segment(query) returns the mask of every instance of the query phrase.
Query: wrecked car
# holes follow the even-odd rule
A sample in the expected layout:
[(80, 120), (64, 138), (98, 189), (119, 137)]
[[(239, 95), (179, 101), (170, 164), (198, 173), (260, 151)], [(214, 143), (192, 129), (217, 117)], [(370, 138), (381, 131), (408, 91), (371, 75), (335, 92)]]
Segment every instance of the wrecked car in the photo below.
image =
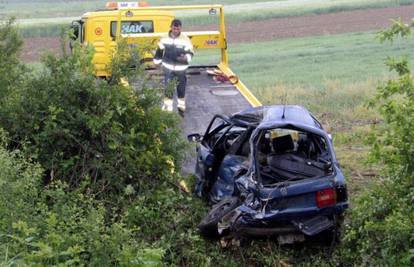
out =
[(198, 226), (202, 235), (209, 237), (223, 236), (231, 233), (240, 235), (267, 236), (276, 235), (280, 243), (291, 243), (305, 240), (305, 236), (313, 236), (325, 233), (337, 233), (345, 211), (348, 207), (347, 190), (344, 176), (336, 159), (331, 138), (312, 114), (302, 106), (286, 105), (277, 105), (252, 108), (229, 116), (217, 115), (211, 121), (204, 135), (194, 134), (188, 136), (189, 140), (197, 140), (196, 184), (195, 193), (214, 205)]

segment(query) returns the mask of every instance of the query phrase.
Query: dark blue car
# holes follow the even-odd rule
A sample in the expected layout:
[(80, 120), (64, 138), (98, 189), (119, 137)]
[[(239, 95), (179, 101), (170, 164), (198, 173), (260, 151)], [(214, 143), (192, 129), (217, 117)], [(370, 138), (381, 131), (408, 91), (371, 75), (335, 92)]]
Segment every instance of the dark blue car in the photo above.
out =
[(244, 235), (265, 236), (276, 235), (280, 243), (291, 243), (304, 240), (306, 236), (312, 236), (324, 233), (336, 233), (348, 206), (346, 183), (334, 153), (331, 137), (311, 113), (301, 106), (285, 105), (275, 105), (248, 109), (230, 116), (216, 115), (210, 123), (203, 137), (196, 134), (188, 136), (198, 140), (196, 170), (197, 182), (195, 191), (198, 196), (206, 198), (210, 203), (214, 204), (209, 212), (199, 225), (199, 229), (202, 234), (209, 237), (226, 235), (230, 233)]

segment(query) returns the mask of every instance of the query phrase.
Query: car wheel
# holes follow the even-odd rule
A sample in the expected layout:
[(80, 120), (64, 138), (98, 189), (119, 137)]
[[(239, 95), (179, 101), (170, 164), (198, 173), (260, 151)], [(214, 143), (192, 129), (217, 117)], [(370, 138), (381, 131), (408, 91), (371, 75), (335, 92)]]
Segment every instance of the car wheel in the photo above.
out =
[(236, 197), (229, 197), (231, 198), (226, 198), (221, 201), (212, 207), (208, 213), (199, 224), (198, 228), (201, 234), (202, 235), (209, 238), (215, 238), (221, 236), (218, 232), (218, 224), (221, 219), (230, 212), (240, 205), (240, 200)]

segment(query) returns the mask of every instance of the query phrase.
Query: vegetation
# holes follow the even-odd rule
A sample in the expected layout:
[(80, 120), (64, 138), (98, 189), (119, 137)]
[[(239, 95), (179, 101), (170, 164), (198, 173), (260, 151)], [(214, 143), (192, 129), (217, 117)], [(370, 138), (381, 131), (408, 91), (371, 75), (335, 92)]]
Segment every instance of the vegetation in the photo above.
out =
[[(414, 230), (413, 226), (414, 218), (414, 183), (413, 140), (414, 136), (412, 131), (414, 124), (414, 78), (411, 72), (406, 58), (399, 59), (389, 58), (387, 64), (390, 70), (397, 72), (397, 77), (385, 82), (378, 87), (376, 96), (371, 102), (371, 106), (377, 108), (385, 122), (374, 128), (369, 140), (372, 147), (370, 160), (383, 166), (381, 174), (383, 178), (374, 188), (363, 193), (356, 201), (356, 205), (351, 211), (350, 223), (345, 237), (344, 254), (349, 260), (357, 265), (411, 266), (414, 262)], [(393, 40), (397, 37), (406, 37), (410, 35), (410, 27), (398, 21), (391, 29), (381, 33), (381, 40)]]
[(140, 225), (126, 225), (136, 217), (128, 211), (143, 206), (144, 196), (159, 187), (175, 184), (175, 168), (179, 163), (183, 147), (176, 117), (161, 111), (159, 107), (160, 97), (156, 89), (143, 86), (136, 91), (119, 83), (119, 78), (127, 74), (124, 67), (131, 65), (121, 44), (119, 54), (114, 57), (112, 68), (113, 78), (111, 82), (95, 80), (91, 59), (91, 51), (75, 47), (72, 55), (64, 55), (60, 58), (50, 55), (43, 57), (44, 69), (39, 73), (22, 72), (17, 53), (22, 42), (10, 21), (0, 27), (0, 57), (6, 59), (0, 63), (9, 65), (2, 66), (0, 126), (8, 132), (2, 131), (2, 147), (0, 151), (1, 174), (0, 179), (1, 188), (0, 253), (1, 265), (32, 263), (41, 265), (72, 264), (97, 265), (146, 265), (152, 262), (159, 265), (165, 250), (152, 239), (136, 239)]

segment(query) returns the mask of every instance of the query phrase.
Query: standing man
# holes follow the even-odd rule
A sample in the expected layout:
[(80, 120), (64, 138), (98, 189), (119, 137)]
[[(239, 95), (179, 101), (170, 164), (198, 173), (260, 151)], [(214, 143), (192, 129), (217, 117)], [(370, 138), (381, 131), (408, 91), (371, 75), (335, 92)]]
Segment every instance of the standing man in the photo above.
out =
[(186, 108), (185, 105), (185, 90), (187, 81), (186, 72), (193, 55), (193, 47), (189, 38), (181, 33), (182, 25), (181, 21), (177, 19), (174, 19), (171, 24), (170, 31), (166, 35), (161, 37), (153, 60), (156, 65), (162, 64), (162, 67), (164, 72), (165, 94), (163, 109), (172, 112), (173, 110), (173, 92), (169, 92), (168, 85), (171, 81), (176, 80), (177, 82), (177, 87), (178, 103), (177, 107), (179, 111), (184, 112)]

